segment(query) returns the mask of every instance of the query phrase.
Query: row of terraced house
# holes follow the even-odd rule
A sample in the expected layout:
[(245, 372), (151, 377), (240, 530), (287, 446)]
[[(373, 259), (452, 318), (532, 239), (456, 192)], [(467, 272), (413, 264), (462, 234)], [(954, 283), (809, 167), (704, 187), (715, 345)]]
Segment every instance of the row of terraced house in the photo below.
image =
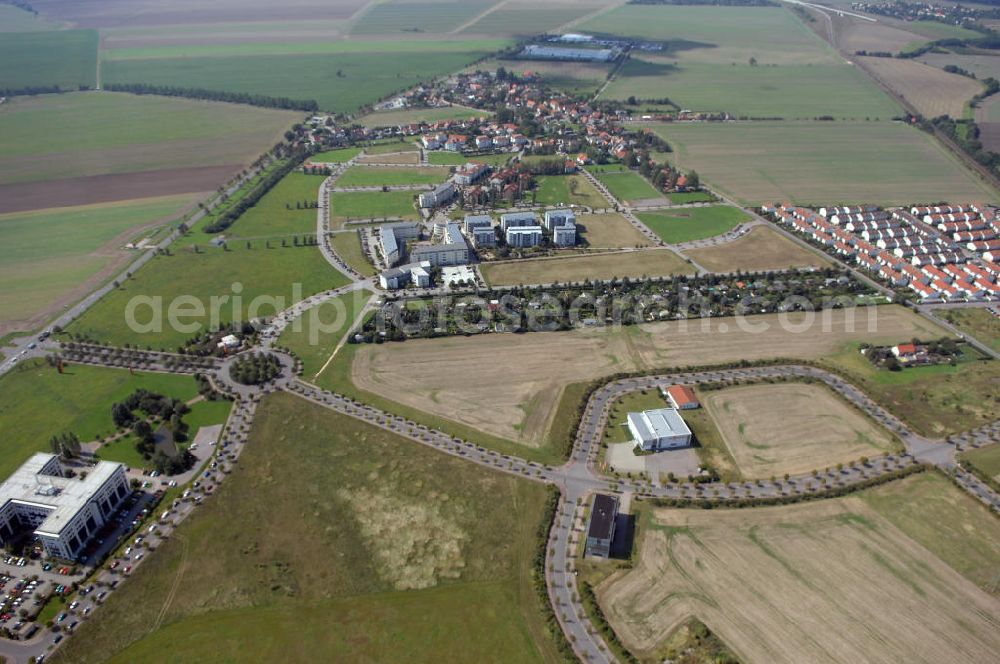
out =
[(883, 209), (875, 205), (823, 207), (816, 210), (784, 203), (763, 206), (762, 210), (780, 223), (822, 245), (845, 261), (866, 270), (894, 287), (908, 287), (923, 301), (987, 300), (1000, 299), (1000, 264), (1000, 223), (993, 209), (977, 203), (965, 205), (917, 206), (907, 209)]

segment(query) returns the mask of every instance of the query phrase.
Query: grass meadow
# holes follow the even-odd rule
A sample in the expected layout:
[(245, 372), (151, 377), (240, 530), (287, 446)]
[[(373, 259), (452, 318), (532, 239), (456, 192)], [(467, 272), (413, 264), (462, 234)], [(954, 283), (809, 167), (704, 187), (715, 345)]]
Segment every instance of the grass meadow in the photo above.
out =
[(721, 192), (746, 204), (757, 204), (768, 201), (789, 200), (802, 204), (871, 203), (886, 205), (904, 205), (919, 201), (997, 200), (997, 193), (978, 180), (930, 137), (917, 129), (898, 123), (870, 122), (795, 123), (760, 122), (748, 123), (658, 125), (653, 129), (675, 147), (671, 162), (682, 168), (697, 170), (702, 180)]
[(592, 280), (628, 277), (661, 276), (692, 273), (695, 269), (674, 252), (664, 249), (595, 254), (591, 255), (519, 260), (481, 264), (480, 270), (485, 280), (492, 286), (499, 286)]
[[(237, 472), (143, 566), (142, 573), (127, 581), (53, 658), (52, 662), (144, 661), (169, 651), (172, 658), (213, 662), (256, 662), (266, 659), (314, 660), (334, 653), (348, 661), (558, 661), (531, 584), (530, 562), (546, 493), (544, 486), (478, 468), (284, 393), (264, 398)], [(185, 592), (170, 592), (178, 582)]]
[(641, 221), (669, 245), (707, 238), (723, 234), (741, 223), (750, 220), (749, 216), (737, 208), (728, 206), (713, 206), (711, 207), (689, 208), (673, 211), (645, 212), (637, 215)]
[(537, 204), (554, 206), (561, 205), (579, 205), (594, 209), (601, 209), (608, 208), (611, 204), (581, 175), (563, 175), (561, 176), (538, 176), (534, 199)]
[(661, 198), (662, 194), (655, 189), (652, 185), (638, 174), (626, 169), (590, 167), (591, 171), (618, 200), (625, 202)]
[[(251, 208), (242, 214), (238, 220), (223, 232), (224, 236), (235, 243), (250, 240), (271, 239), (305, 234), (314, 235), (316, 230), (317, 209), (308, 206), (316, 202), (319, 188), (325, 178), (293, 171), (287, 175)], [(185, 240), (206, 243), (213, 237), (196, 231)]]
[[(373, 296), (369, 290), (351, 292), (318, 305), (289, 325), (278, 339), (278, 344), (288, 348), (302, 361), (304, 379), (311, 381), (323, 368), (344, 336), (348, 331), (365, 304)], [(339, 235), (348, 236), (353, 235), (344, 233)]]
[[(128, 343), (157, 348), (173, 349), (195, 334), (208, 328), (212, 322), (212, 297), (218, 298), (218, 322), (269, 316), (312, 294), (344, 285), (348, 280), (328, 264), (315, 246), (282, 247), (272, 240), (269, 250), (258, 240), (247, 250), (242, 242), (233, 242), (228, 250), (202, 245), (197, 253), (189, 247), (176, 250), (172, 255), (156, 257), (119, 287), (106, 295), (66, 328), (69, 333), (80, 334), (116, 345)], [(133, 297), (150, 304), (135, 307), (135, 320), (153, 329), (132, 330), (126, 321), (126, 314)], [(183, 327), (169, 325), (169, 306), (177, 307)], [(161, 315), (161, 325), (155, 325), (156, 311)], [(255, 311), (250, 306), (256, 299), (260, 303)]]
[(397, 217), (417, 219), (418, 214), (414, 205), (414, 192), (406, 191), (384, 192), (377, 191), (373, 192), (336, 192), (330, 195), (330, 215), (332, 226), (338, 221), (356, 220), (363, 219), (367, 220)]
[(128, 370), (68, 364), (62, 374), (44, 362), (35, 360), (20, 365), (0, 378), (0, 429), (5, 432), (0, 460), (0, 476), (6, 477), (35, 451), (49, 451), (48, 441), (53, 435), (69, 432), (76, 433), (84, 443), (115, 433), (110, 413), (112, 404), (123, 399), (137, 389), (141, 388), (187, 401), (197, 396), (197, 384), (191, 376), (137, 371), (133, 376)]
[(439, 167), (400, 168), (380, 167), (352, 166), (339, 177), (335, 183), (335, 187), (354, 187), (408, 185), (435, 185), (444, 181), (448, 175), (448, 169)]
[(1000, 319), (984, 309), (976, 308), (962, 308), (942, 311), (939, 315), (945, 320), (967, 334), (972, 336), (1000, 352)]
[(831, 265), (831, 260), (794, 242), (771, 228), (757, 225), (739, 239), (717, 245), (685, 250), (684, 254), (709, 271), (724, 273), (740, 271), (761, 271), (811, 267), (827, 267)]
[(0, 326), (29, 319), (43, 311), (98, 274), (108, 265), (125, 256), (124, 246), (131, 238), (127, 236), (130, 229), (175, 217), (192, 202), (191, 196), (175, 196), (101, 205), (51, 209), (0, 215), (0, 277), (5, 287), (0, 293)]
[(513, 156), (509, 153), (503, 153), (476, 155), (469, 156), (459, 153), (447, 151), (436, 151), (427, 153), (428, 162), (433, 165), (437, 165), (460, 166), (471, 161), (476, 162), (485, 163), (495, 167), (505, 165)]
[(331, 235), (329, 240), (336, 254), (349, 266), (361, 274), (367, 276), (372, 276), (376, 273), (376, 269), (364, 254), (359, 235), (357, 231), (349, 231)]
[(14, 90), (36, 86), (55, 86), (64, 90), (75, 90), (81, 87), (92, 88), (96, 83), (98, 33), (94, 30), (49, 30), (16, 33), (4, 32), (0, 44), (0, 91), (7, 89)]

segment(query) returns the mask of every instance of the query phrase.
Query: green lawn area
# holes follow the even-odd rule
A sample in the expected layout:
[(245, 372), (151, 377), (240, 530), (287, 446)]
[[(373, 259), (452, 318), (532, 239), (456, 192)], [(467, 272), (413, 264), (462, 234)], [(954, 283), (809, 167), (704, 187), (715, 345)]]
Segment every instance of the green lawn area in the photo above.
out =
[(373, 294), (369, 291), (352, 291), (314, 307), (287, 327), (278, 340), (279, 345), (286, 347), (299, 357), (303, 364), (303, 378), (310, 380), (321, 370), (367, 301)]
[(356, 165), (346, 170), (336, 181), (335, 187), (389, 186), (398, 185), (435, 185), (444, 181), (448, 175), (448, 170), (440, 167), (395, 168), (387, 167), (372, 167)]
[(38, 30), (26, 32), (4, 32), (0, 44), (0, 90), (16, 90), (32, 87), (55, 86), (64, 90), (77, 90), (80, 86), (91, 87), (95, 85), (98, 42), (98, 33), (94, 30)]
[(650, 127), (674, 147), (671, 163), (685, 170), (697, 170), (702, 181), (721, 193), (745, 204), (755, 205), (769, 201), (790, 200), (804, 205), (870, 203), (885, 205), (905, 205), (917, 200), (997, 200), (998, 194), (974, 177), (928, 135), (915, 128), (898, 123), (873, 122), (755, 122), (751, 123), (673, 123)]
[(67, 365), (62, 375), (42, 361), (33, 361), (19, 366), (0, 378), (0, 430), (4, 431), (3, 454), (0, 458), (0, 477), (6, 477), (35, 451), (49, 451), (48, 442), (53, 435), (73, 431), (85, 442), (109, 435), (115, 431), (110, 414), (111, 405), (140, 388), (187, 401), (197, 395), (197, 385), (191, 376), (141, 372), (132, 375), (126, 370), (78, 365)]
[(620, 167), (617, 169), (596, 167), (587, 167), (605, 186), (617, 200), (624, 202), (648, 199), (662, 198), (662, 194), (654, 189), (651, 184), (638, 174)]
[(338, 220), (378, 220), (389, 217), (398, 217), (416, 219), (418, 214), (414, 204), (414, 192), (404, 191), (386, 192), (377, 191), (373, 192), (337, 192), (330, 195), (330, 209), (331, 222)]
[(982, 308), (959, 308), (942, 311), (938, 314), (942, 318), (962, 331), (996, 350), (1000, 351), (1000, 319)]
[(52, 662), (130, 662), (160, 659), (168, 651), (172, 660), (227, 663), (272, 660), (318, 661), (334, 653), (345, 661), (470, 662), (534, 662), (559, 661), (531, 583), (530, 562), (535, 553), (535, 534), (547, 494), (543, 486), (485, 470), (427, 449), (361, 422), (325, 410), (285, 393), (264, 397), (237, 472), (144, 563), (142, 572), (122, 585), (64, 647), (51, 655)]
[(335, 253), (339, 256), (352, 268), (361, 274), (370, 277), (376, 273), (376, 269), (363, 253), (360, 237), (357, 231), (336, 233), (330, 237), (330, 242)]
[[(461, 42), (423, 43), (408, 51), (383, 40), (366, 42), (359, 40), (356, 45), (366, 44), (367, 50), (330, 52), (331, 47), (321, 43), (310, 53), (305, 44), (298, 46), (298, 54), (266, 54), (266, 45), (256, 43), (205, 47), (200, 52), (210, 52), (214, 55), (181, 55), (198, 49), (171, 49), (163, 56), (150, 55), (152, 48), (123, 54), (129, 59), (113, 59), (102, 65), (102, 78), (109, 83), (127, 83), (140, 82), (156, 85), (172, 85), (285, 97), (301, 100), (316, 100), (324, 111), (351, 112), (382, 97), (461, 68), (491, 52), (491, 43)], [(270, 50), (277, 53), (292, 51), (293, 47), (281, 44)]]
[(512, 157), (510, 153), (487, 154), (481, 155), (467, 156), (460, 153), (445, 151), (427, 152), (428, 163), (435, 165), (460, 166), (470, 162), (475, 162), (484, 163), (492, 166), (505, 165)]
[[(344, 285), (348, 279), (328, 265), (316, 246), (284, 247), (272, 240), (270, 250), (255, 241), (249, 250), (240, 242), (231, 243), (229, 251), (201, 244), (198, 254), (189, 247), (177, 249), (173, 255), (156, 257), (119, 288), (106, 295), (67, 328), (67, 332), (105, 341), (117, 345), (128, 343), (172, 350), (209, 325), (213, 308), (218, 311), (218, 322), (232, 321), (234, 308), (242, 319), (269, 316), (312, 294)], [(143, 326), (132, 330), (126, 320), (128, 305), (135, 297), (135, 320)], [(177, 319), (184, 327), (170, 324), (170, 306), (179, 314)], [(236, 290), (240, 296), (238, 303), (232, 298)], [(212, 297), (220, 298), (217, 305), (213, 307)], [(159, 324), (154, 311), (160, 314)]]
[[(316, 230), (317, 209), (308, 207), (317, 201), (318, 190), (324, 179), (322, 176), (307, 175), (301, 172), (292, 172), (287, 175), (252, 207), (242, 214), (238, 220), (227, 229), (222, 234), (236, 242), (246, 239), (279, 238), (285, 236), (315, 234)], [(212, 238), (202, 233), (194, 233), (194, 239), (198, 242), (207, 242)]]
[(613, 444), (631, 441), (632, 436), (627, 426), (627, 416), (629, 412), (638, 412), (669, 407), (669, 403), (661, 396), (658, 389), (647, 389), (629, 393), (618, 399), (612, 404), (608, 422), (603, 437), (605, 443)]
[(639, 219), (667, 243), (673, 244), (708, 238), (725, 233), (737, 225), (750, 219), (747, 214), (735, 207), (721, 205), (697, 208), (688, 208), (676, 211), (648, 212), (638, 214)]
[[(40, 313), (96, 275), (115, 258), (125, 256), (124, 245), (133, 238), (127, 237), (129, 229), (176, 217), (192, 202), (191, 196), (175, 196), (109, 204), (41, 210), (0, 215), (0, 244), (4, 249), (0, 254), (0, 279), (5, 284), (0, 296), (0, 323), (25, 321)], [(117, 238), (120, 242), (107, 246)]]
[(610, 207), (610, 203), (581, 175), (563, 175), (561, 176), (540, 176), (536, 177), (537, 185), (535, 196), (535, 202), (540, 205), (560, 206), (565, 205), (579, 205), (591, 208), (602, 209)]
[(996, 419), (994, 404), (1000, 396), (1000, 362), (981, 360), (974, 352), (960, 361), (956, 366), (942, 365), (908, 368), (897, 373), (883, 369), (876, 370), (859, 352), (853, 343), (840, 352), (825, 357), (822, 361), (847, 374), (851, 380), (881, 405), (900, 418), (921, 435), (939, 437), (981, 426)]
[(314, 162), (327, 163), (344, 163), (361, 153), (361, 148), (353, 147), (349, 147), (319, 152), (311, 156), (310, 160)]
[[(0, 105), (0, 184), (63, 178), (202, 166), (234, 166), (249, 163), (280, 139), (285, 130), (302, 118), (300, 113), (229, 104), (154, 96), (139, 96), (122, 93), (86, 92), (16, 98)], [(203, 190), (213, 191), (221, 182), (207, 182)]]

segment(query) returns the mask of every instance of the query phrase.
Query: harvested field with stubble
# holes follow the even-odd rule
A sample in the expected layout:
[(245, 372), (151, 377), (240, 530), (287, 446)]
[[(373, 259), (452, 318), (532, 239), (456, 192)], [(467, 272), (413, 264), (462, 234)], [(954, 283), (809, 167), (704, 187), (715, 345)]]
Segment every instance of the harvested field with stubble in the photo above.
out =
[(818, 254), (800, 246), (767, 226), (758, 226), (739, 239), (714, 246), (684, 251), (684, 254), (706, 269), (713, 272), (758, 271), (811, 267), (827, 267), (832, 263)]
[(618, 213), (607, 214), (583, 214), (577, 215), (576, 219), (578, 234), (586, 240), (590, 249), (628, 248), (650, 246), (650, 241), (634, 226)]
[(481, 264), (480, 270), (485, 280), (493, 286), (592, 280), (619, 277), (664, 276), (693, 273), (694, 269), (677, 254), (667, 249), (652, 249), (578, 256), (535, 259), (527, 259)]
[[(942, 478), (928, 473), (849, 497), (796, 505), (743, 510), (651, 509), (635, 569), (611, 577), (597, 589), (599, 602), (619, 637), (644, 662), (657, 661), (657, 650), (673, 630), (691, 616), (701, 619), (745, 664), (815, 663), (857, 661), (879, 663), (900, 662), (989, 661), (1000, 648), (1000, 601), (963, 576), (905, 525), (897, 523), (901, 513), (917, 512), (926, 504), (953, 522), (927, 521), (925, 529), (978, 552), (969, 556), (980, 574), (1000, 563), (1000, 523)], [(886, 503), (882, 496), (894, 492), (907, 494), (910, 504)], [(984, 557), (977, 554), (983, 545), (993, 552)]]
[[(846, 321), (853, 312), (842, 310), (826, 312), (828, 326), (818, 314), (810, 326), (806, 314), (752, 316), (745, 319), (743, 327), (731, 318), (667, 322), (620, 328), (439, 338), (394, 344), (357, 346), (350, 375), (355, 386), (396, 402), (531, 447), (543, 446), (565, 385), (602, 377), (621, 371), (663, 369), (673, 367), (770, 358), (817, 358), (863, 340), (872, 343), (893, 343), (914, 338), (939, 338), (945, 331), (899, 306), (877, 307), (874, 329), (870, 331), (865, 311), (858, 311), (853, 327)], [(500, 358), (517, 358), (517, 372)], [(741, 328), (761, 325), (760, 333)], [(781, 320), (791, 324), (783, 330)]]
[(954, 118), (961, 118), (967, 101), (983, 90), (982, 84), (965, 76), (950, 73), (912, 59), (884, 58), (860, 58), (864, 67), (868, 69), (888, 86), (902, 96), (923, 115), (930, 118), (948, 114)]
[(803, 473), (857, 460), (863, 456), (876, 456), (894, 447), (891, 435), (833, 393), (829, 388), (818, 384), (786, 383), (743, 386), (708, 392), (701, 400), (719, 431), (738, 472), (744, 477), (752, 479)]

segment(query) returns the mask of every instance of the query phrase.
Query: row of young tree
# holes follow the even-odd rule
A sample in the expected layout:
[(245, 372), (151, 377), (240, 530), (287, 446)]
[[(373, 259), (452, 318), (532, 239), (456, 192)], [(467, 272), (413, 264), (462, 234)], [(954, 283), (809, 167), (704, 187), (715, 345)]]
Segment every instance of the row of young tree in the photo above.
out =
[(226, 229), (231, 225), (245, 212), (256, 205), (259, 200), (283, 179), (287, 175), (299, 167), (310, 153), (303, 148), (296, 148), (290, 155), (288, 159), (269, 173), (242, 198), (234, 204), (215, 220), (205, 226), (203, 232), (211, 234), (216, 234)]
[(251, 105), (260, 107), (313, 112), (320, 110), (318, 103), (314, 100), (299, 100), (286, 97), (275, 97), (266, 95), (176, 86), (162, 86), (140, 83), (106, 83), (103, 88), (110, 91), (128, 92), (139, 95), (154, 95), (236, 103)]

